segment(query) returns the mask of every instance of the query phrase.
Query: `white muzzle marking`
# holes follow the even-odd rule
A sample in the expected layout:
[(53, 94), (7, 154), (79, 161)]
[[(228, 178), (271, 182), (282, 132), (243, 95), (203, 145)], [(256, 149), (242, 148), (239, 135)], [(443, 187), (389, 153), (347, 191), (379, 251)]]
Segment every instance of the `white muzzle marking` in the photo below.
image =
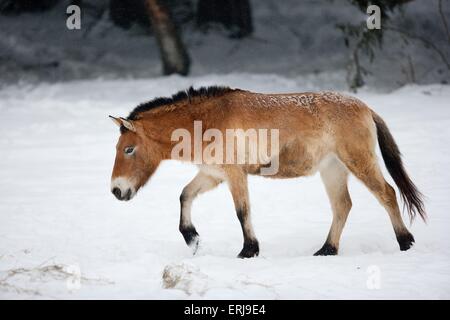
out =
[(114, 189), (114, 188), (118, 188), (121, 192), (122, 197), (128, 193), (128, 190), (131, 190), (130, 199), (134, 197), (136, 193), (136, 190), (133, 183), (129, 178), (122, 177), (118, 177), (111, 180), (111, 191), (115, 190)]

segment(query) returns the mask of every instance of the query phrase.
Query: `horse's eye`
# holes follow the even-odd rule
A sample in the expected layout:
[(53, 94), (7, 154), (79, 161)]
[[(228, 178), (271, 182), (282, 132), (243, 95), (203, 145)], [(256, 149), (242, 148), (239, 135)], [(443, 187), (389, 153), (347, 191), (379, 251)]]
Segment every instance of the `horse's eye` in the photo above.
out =
[(128, 146), (130, 147), (126, 147), (124, 150), (125, 154), (130, 155), (133, 153), (135, 148), (132, 146)]

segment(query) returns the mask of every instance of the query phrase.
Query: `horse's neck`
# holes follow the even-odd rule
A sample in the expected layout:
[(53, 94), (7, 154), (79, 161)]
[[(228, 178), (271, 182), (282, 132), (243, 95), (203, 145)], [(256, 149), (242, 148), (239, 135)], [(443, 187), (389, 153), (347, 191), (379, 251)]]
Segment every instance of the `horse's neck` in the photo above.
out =
[[(187, 112), (184, 110), (177, 109), (169, 111), (161, 111), (154, 114), (148, 114), (143, 120), (145, 134), (151, 139), (158, 142), (163, 148), (162, 153), (169, 156), (174, 143), (172, 140), (172, 136), (176, 130), (188, 130), (192, 137), (194, 136), (194, 121), (201, 121), (203, 124), (207, 119), (208, 115), (204, 112), (197, 112), (193, 108)], [(192, 107), (198, 107), (197, 105)], [(187, 106), (188, 109), (191, 106)]]

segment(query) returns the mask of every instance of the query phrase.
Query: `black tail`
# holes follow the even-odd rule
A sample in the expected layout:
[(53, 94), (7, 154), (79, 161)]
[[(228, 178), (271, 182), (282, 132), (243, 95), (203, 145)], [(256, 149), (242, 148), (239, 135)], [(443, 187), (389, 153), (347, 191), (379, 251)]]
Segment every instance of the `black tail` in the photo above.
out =
[(372, 111), (372, 116), (376, 125), (378, 141), (382, 156), (387, 169), (400, 191), (403, 202), (407, 209), (411, 221), (411, 223), (418, 213), (422, 219), (426, 222), (426, 215), (423, 202), (423, 196), (411, 180), (406, 172), (402, 162), (400, 151), (395, 141), (386, 124), (382, 118)]

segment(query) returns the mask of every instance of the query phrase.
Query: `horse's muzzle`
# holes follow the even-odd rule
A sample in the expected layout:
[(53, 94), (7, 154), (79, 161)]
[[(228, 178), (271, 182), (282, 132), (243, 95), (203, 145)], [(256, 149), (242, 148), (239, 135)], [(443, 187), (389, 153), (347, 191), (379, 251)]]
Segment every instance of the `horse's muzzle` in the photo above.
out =
[(131, 199), (132, 191), (131, 189), (127, 189), (123, 194), (122, 192), (118, 187), (114, 187), (112, 190), (112, 192), (117, 199), (123, 201), (127, 201)]

